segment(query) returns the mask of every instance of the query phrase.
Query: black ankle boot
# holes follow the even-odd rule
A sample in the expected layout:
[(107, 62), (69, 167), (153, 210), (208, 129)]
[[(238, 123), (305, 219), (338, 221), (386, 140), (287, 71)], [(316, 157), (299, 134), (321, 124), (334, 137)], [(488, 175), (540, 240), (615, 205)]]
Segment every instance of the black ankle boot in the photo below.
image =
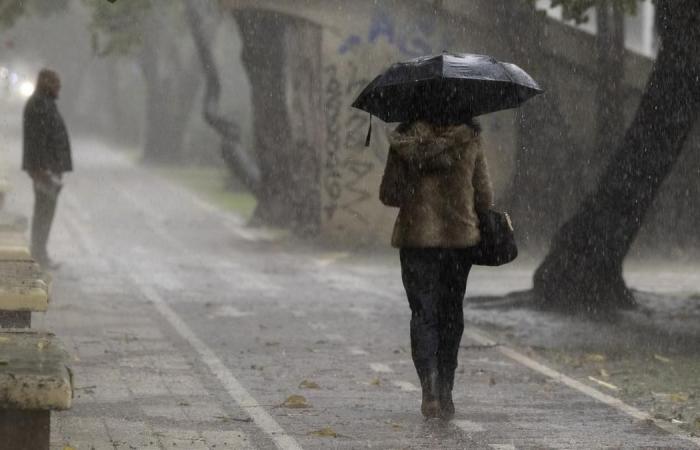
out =
[(421, 412), (426, 419), (440, 417), (439, 388), (438, 390), (438, 375), (437, 371), (427, 371), (424, 373), (419, 373), (422, 390), (422, 399)]
[(447, 420), (451, 420), (455, 414), (455, 409), (452, 397), (452, 393), (454, 381), (454, 370), (446, 370), (445, 372), (441, 372), (438, 379), (438, 400), (440, 409), (439, 414), (440, 418)]

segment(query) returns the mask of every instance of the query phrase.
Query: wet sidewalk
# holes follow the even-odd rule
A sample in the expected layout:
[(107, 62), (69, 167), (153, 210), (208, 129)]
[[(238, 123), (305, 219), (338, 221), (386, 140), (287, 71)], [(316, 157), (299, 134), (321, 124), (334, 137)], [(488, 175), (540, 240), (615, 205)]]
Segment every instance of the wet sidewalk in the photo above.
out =
[[(570, 387), (507, 356), (499, 346), (486, 345), (477, 333), (464, 338), (455, 393), (457, 420), (447, 425), (423, 421), (419, 413), (420, 395), (408, 343), (409, 312), (403, 297), (397, 264), (316, 253), (267, 242), (264, 237), (244, 228), (238, 219), (220, 213), (183, 190), (147, 173), (92, 141), (76, 143), (77, 173), (67, 179), (50, 248), (63, 265), (55, 275), (53, 300), (48, 315), (35, 323), (54, 330), (74, 356), (76, 399), (73, 410), (53, 415), (52, 447), (71, 446), (78, 449), (328, 448), (450, 448), (695, 448), (693, 442), (669, 434), (649, 423)], [(501, 272), (497, 284), (486, 272), (473, 274), (468, 295), (500, 294), (528, 286), (529, 270), (516, 268)], [(10, 208), (29, 205), (29, 186), (18, 176)]]

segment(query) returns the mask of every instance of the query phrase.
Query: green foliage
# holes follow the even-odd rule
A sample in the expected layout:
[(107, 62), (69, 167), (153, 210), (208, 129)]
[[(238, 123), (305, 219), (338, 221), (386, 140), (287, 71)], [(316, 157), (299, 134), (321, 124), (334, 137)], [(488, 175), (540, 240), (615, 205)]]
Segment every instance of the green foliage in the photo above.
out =
[(626, 13), (634, 14), (636, 11), (638, 0), (551, 0), (551, 6), (556, 7), (561, 6), (563, 10), (563, 18), (567, 20), (573, 20), (576, 24), (586, 23), (590, 19), (589, 14), (591, 8), (607, 5), (619, 5)]
[(68, 6), (71, 0), (0, 0), (0, 29), (10, 28), (15, 24), (17, 20), (24, 16), (31, 15), (35, 15), (41, 17), (47, 17), (53, 14), (64, 11)]

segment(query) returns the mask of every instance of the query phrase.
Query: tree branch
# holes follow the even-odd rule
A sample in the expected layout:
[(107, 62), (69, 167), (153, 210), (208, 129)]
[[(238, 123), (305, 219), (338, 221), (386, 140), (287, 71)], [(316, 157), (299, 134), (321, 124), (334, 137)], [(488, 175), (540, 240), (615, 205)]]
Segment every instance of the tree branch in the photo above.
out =
[(258, 192), (261, 177), (260, 170), (256, 162), (240, 147), (240, 129), (237, 123), (223, 116), (219, 111), (219, 107), (221, 92), (221, 84), (215, 60), (211, 49), (210, 40), (204, 29), (202, 17), (199, 10), (202, 6), (201, 0), (189, 0), (185, 3), (186, 15), (205, 78), (205, 90), (203, 108), (204, 119), (222, 138), (222, 155), (227, 165), (246, 187), (253, 192)]

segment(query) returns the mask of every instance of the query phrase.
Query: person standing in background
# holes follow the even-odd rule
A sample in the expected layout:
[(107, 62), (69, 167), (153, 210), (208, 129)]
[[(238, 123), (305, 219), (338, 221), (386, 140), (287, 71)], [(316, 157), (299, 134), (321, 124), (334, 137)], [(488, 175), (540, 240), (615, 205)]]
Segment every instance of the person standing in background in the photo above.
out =
[(35, 201), (31, 227), (31, 250), (33, 258), (44, 268), (54, 269), (58, 266), (48, 256), (47, 245), (59, 193), (63, 185), (62, 178), (63, 174), (72, 170), (71, 146), (66, 126), (56, 104), (61, 87), (60, 79), (57, 73), (48, 69), (43, 69), (39, 73), (35, 91), (28, 100), (25, 106), (23, 116), (23, 157), (22, 170), (26, 171), (33, 182)]

